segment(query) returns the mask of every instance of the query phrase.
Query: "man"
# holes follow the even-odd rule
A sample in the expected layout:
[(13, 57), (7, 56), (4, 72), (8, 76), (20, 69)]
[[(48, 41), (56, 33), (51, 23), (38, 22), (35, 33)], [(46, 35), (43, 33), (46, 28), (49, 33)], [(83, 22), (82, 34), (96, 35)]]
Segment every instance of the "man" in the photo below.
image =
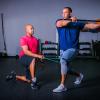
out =
[(69, 7), (64, 7), (62, 14), (63, 18), (64, 19), (60, 19), (56, 21), (56, 26), (58, 31), (59, 39), (60, 52), (60, 56), (61, 72), (61, 82), (59, 86), (55, 89), (54, 88), (53, 92), (59, 92), (66, 91), (67, 89), (64, 85), (64, 84), (66, 77), (67, 73), (73, 74), (77, 76), (77, 77), (74, 83), (76, 84), (80, 84), (83, 78), (83, 74), (81, 73), (79, 73), (72, 71), (69, 65), (69, 62), (74, 58), (78, 51), (79, 36), (80, 30), (85, 30), (85, 31), (87, 30), (96, 29), (100, 28), (100, 24), (89, 23), (85, 24), (83, 23), (77, 22), (77, 18), (75, 17), (70, 16), (72, 15), (72, 9)]
[(31, 83), (32, 90), (33, 89), (37, 89), (38, 87), (37, 83), (36, 85), (35, 69), (36, 58), (43, 59), (44, 57), (43, 55), (37, 54), (39, 53), (38, 48), (39, 50), (39, 43), (36, 37), (33, 36), (34, 32), (34, 28), (31, 24), (27, 24), (25, 27), (26, 35), (22, 37), (21, 36), (20, 42), (20, 46), (22, 50), (20, 51), (19, 56), (19, 60), (21, 63), (22, 64), (26, 67), (26, 75), (24, 76), (20, 76), (16, 75), (13, 71), (11, 74), (10, 78), (13, 79), (14, 77), (18, 80), (27, 81), (25, 82)]

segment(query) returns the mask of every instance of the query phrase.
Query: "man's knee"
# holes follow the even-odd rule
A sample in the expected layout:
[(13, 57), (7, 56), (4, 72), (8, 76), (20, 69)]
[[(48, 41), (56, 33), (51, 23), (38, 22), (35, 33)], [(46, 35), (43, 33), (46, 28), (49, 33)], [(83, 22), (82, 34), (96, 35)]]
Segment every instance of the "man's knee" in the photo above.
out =
[(60, 61), (61, 64), (66, 64), (67, 63), (65, 59), (61, 58)]
[(35, 63), (35, 58), (33, 58), (30, 64)]

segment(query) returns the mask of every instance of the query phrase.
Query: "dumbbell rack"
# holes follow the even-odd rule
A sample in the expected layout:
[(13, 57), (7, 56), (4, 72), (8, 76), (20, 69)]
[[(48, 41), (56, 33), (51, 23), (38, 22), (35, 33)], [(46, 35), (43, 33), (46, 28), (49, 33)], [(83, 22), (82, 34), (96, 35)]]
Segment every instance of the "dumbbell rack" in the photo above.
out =
[(40, 50), (42, 54), (46, 57), (50, 58), (54, 59), (52, 58), (56, 59), (57, 58), (58, 60), (58, 53), (59, 55), (58, 51), (59, 53), (58, 48), (58, 43), (50, 43), (44, 44), (46, 43), (41, 43), (41, 50)]
[[(46, 43), (41, 43), (41, 47), (40, 51), (45, 57), (53, 59), (59, 59), (59, 48), (58, 43), (50, 43), (44, 44)], [(92, 43), (88, 42), (79, 42), (79, 53), (77, 57), (80, 58), (80, 57), (83, 58), (95, 58), (93, 54), (93, 50)]]
[(100, 59), (100, 41), (92, 41), (93, 47), (93, 53), (94, 57), (96, 57), (99, 61)]
[(93, 57), (92, 44), (89, 42), (79, 42), (79, 52), (78, 57), (83, 57), (92, 58)]

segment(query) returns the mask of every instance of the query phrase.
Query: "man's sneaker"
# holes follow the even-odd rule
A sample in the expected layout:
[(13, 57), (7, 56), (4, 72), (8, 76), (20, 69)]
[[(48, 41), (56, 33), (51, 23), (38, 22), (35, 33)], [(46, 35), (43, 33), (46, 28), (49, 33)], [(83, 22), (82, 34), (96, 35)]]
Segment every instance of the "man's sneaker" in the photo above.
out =
[(31, 84), (31, 88), (35, 90), (39, 88), (39, 85), (37, 84), (37, 80), (35, 76), (32, 80)]
[(12, 80), (16, 80), (16, 73), (14, 71), (10, 71), (12, 72), (6, 76), (6, 81)]
[(62, 84), (61, 84), (55, 89), (53, 89), (53, 92), (62, 92), (67, 90), (67, 88)]
[(77, 85), (80, 84), (83, 78), (83, 74), (81, 73), (80, 72), (80, 76), (76, 78), (75, 82), (73, 83)]
[(31, 87), (34, 91), (35, 90), (39, 88), (39, 87), (36, 82), (33, 82), (32, 80)]

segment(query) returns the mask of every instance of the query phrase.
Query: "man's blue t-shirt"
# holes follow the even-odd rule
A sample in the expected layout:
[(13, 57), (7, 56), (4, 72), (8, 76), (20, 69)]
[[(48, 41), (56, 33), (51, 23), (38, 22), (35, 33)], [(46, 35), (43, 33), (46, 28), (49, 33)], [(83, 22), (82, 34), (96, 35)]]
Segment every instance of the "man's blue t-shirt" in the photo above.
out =
[(59, 39), (59, 44), (60, 50), (64, 50), (64, 51), (68, 49), (73, 48), (78, 49), (79, 37), (80, 30), (82, 30), (83, 29), (85, 24), (84, 23), (76, 22), (70, 22), (67, 26), (61, 27), (57, 27)]

